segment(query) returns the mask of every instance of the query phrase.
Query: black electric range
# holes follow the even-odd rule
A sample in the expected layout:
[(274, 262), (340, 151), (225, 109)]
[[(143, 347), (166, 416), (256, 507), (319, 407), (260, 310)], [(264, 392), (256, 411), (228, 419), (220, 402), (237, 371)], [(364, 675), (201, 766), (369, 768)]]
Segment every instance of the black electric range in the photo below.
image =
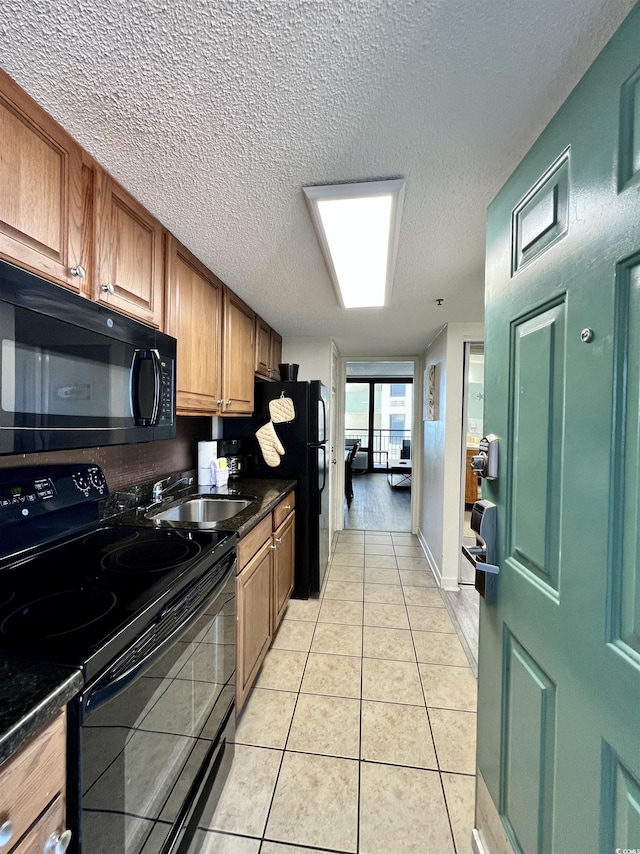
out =
[(233, 757), (236, 642), (235, 631), (235, 533), (214, 531), (120, 526), (116, 518), (106, 523), (100, 519), (100, 506), (109, 491), (99, 466), (82, 464), (0, 470), (0, 651), (2, 655), (70, 665), (83, 671), (84, 689), (69, 703), (67, 735), (67, 818), (73, 854), (91, 854), (99, 847), (124, 854), (142, 854), (152, 834), (159, 854), (188, 854), (198, 825), (211, 814)]

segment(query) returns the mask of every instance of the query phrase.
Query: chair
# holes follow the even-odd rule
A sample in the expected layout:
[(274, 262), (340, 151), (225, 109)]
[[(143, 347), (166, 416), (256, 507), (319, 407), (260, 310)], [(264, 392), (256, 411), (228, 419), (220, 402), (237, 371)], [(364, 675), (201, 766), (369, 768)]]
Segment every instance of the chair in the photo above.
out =
[(348, 450), (345, 457), (345, 497), (347, 502), (347, 506), (350, 507), (353, 497), (353, 487), (352, 482), (353, 466), (353, 462), (362, 442), (358, 438)]

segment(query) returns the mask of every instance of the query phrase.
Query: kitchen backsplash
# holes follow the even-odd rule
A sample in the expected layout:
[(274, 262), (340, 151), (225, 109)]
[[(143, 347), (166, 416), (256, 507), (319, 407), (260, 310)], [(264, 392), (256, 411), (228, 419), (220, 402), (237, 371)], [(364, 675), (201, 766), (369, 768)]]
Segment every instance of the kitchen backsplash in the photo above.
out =
[(175, 439), (144, 443), (27, 454), (0, 455), (0, 468), (10, 468), (42, 464), (89, 462), (99, 465), (103, 470), (111, 491), (158, 477), (169, 472), (188, 470), (196, 467), (197, 441), (211, 438), (211, 417), (182, 417), (177, 417), (177, 434)]

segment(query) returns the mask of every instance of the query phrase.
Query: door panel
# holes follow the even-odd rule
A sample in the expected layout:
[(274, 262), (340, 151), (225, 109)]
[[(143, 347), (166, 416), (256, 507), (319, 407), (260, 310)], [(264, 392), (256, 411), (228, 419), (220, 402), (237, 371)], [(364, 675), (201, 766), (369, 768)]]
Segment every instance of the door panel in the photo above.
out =
[(513, 834), (523, 851), (547, 851), (550, 847), (551, 813), (553, 806), (554, 731), (556, 723), (555, 708), (555, 684), (511, 634), (507, 633), (505, 640), (504, 677), (505, 685), (503, 743), (502, 748), (503, 812)]
[(482, 603), (480, 621), (478, 725), (478, 767), (516, 852), (590, 852), (639, 847), (640, 741), (637, 736), (637, 711), (640, 706), (640, 606), (638, 569), (640, 417), (640, 246), (638, 45), (640, 41), (640, 5), (626, 20), (494, 201), (488, 214), (485, 389), (485, 429), (500, 440), (500, 477), (483, 485), (483, 495), (498, 506), (498, 590), (495, 604)]
[(615, 851), (617, 839), (640, 839), (640, 786), (612, 750), (609, 745), (605, 743), (603, 753), (604, 765), (603, 789), (611, 793), (610, 799), (603, 812), (602, 833), (602, 845), (601, 850), (608, 850)]
[(561, 467), (564, 415), (564, 345), (566, 308), (563, 300), (559, 305), (544, 306), (537, 314), (513, 325), (513, 375), (512, 386), (513, 432), (507, 448), (511, 449), (510, 465), (512, 498), (509, 529), (511, 545), (509, 555), (521, 568), (533, 573), (554, 590), (558, 590), (559, 555)]
[(630, 262), (619, 265), (617, 280), (618, 309), (617, 314), (618, 336), (618, 349), (616, 363), (618, 380), (617, 395), (619, 402), (618, 430), (614, 447), (614, 472), (617, 476), (616, 503), (621, 511), (614, 543), (615, 548), (612, 602), (613, 606), (611, 640), (617, 641), (629, 653), (636, 656), (640, 654), (640, 596), (637, 589), (640, 509), (638, 478), (632, 475), (638, 471), (640, 453), (640, 420), (639, 416), (640, 394), (640, 258), (634, 257)]

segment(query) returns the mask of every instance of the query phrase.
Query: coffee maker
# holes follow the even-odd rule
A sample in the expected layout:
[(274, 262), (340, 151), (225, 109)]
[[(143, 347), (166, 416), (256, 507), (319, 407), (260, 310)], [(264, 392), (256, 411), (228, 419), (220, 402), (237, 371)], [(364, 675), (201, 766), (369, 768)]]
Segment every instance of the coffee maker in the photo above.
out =
[(234, 479), (247, 472), (248, 466), (248, 457), (242, 453), (243, 440), (239, 439), (223, 439), (218, 442), (219, 448), (219, 456), (227, 458), (227, 465), (229, 472), (229, 478)]

